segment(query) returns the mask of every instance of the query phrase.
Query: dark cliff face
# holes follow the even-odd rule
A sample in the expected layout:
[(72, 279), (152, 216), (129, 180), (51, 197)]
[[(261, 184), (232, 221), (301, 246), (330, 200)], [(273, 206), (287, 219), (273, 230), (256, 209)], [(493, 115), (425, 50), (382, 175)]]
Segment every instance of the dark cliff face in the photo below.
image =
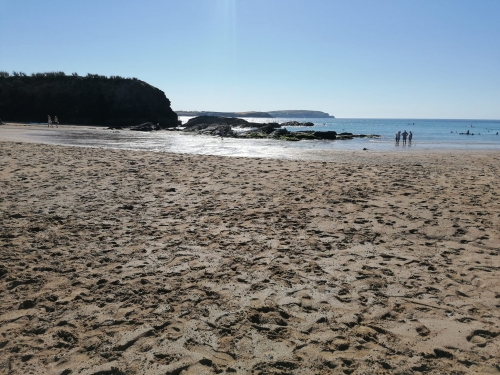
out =
[(89, 75), (85, 77), (60, 75), (37, 74), (30, 76), (0, 76), (0, 118), (5, 121), (34, 122), (46, 122), (49, 114), (52, 118), (56, 115), (62, 124), (101, 125), (116, 127), (137, 125), (146, 122), (160, 123), (161, 128), (177, 126), (178, 116), (170, 107), (170, 102), (162, 91), (140, 80), (117, 77), (108, 78), (103, 76)]

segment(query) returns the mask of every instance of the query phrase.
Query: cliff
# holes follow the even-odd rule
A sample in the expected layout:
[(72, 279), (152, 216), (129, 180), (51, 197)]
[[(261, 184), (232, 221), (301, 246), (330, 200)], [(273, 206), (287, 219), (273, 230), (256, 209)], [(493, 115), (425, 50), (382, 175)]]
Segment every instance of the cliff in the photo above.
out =
[(57, 116), (62, 124), (95, 125), (101, 125), (115, 127), (137, 125), (145, 122), (160, 123), (161, 128), (177, 126), (178, 116), (171, 108), (169, 100), (162, 91), (146, 83), (135, 78), (109, 77), (89, 74), (85, 77), (76, 75), (68, 76), (61, 72), (55, 73), (39, 73), (28, 76), (21, 73), (16, 73), (12, 76), (4, 72), (0, 72), (0, 117), (3, 121), (18, 122), (47, 122), (47, 115)]

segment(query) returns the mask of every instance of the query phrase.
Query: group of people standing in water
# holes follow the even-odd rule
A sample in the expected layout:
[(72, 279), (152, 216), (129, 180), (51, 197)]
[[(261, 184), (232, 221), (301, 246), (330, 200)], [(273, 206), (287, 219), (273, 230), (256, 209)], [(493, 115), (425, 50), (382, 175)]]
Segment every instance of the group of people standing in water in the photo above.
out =
[(404, 132), (398, 131), (395, 136), (396, 144), (398, 145), (402, 136), (403, 141), (403, 145), (407, 144), (407, 138), (410, 145), (411, 144), (413, 136), (412, 132), (410, 130), (409, 134), (406, 130), (402, 131)]

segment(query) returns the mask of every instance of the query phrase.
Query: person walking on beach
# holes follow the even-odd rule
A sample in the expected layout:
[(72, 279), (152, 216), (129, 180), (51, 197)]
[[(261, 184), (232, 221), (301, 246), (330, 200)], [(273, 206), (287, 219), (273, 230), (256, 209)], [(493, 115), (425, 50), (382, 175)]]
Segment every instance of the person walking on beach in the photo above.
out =
[(52, 125), (52, 120), (50, 115), (48, 115), (48, 127), (51, 127)]
[(54, 122), (56, 125), (56, 127), (58, 127), (59, 121), (57, 115), (56, 117), (55, 115)]
[(411, 145), (412, 141), (412, 139), (413, 135), (411, 131), (410, 130), (408, 137), (409, 144)]
[(403, 145), (406, 144), (408, 134), (405, 129), (403, 133), (402, 132), (403, 140)]

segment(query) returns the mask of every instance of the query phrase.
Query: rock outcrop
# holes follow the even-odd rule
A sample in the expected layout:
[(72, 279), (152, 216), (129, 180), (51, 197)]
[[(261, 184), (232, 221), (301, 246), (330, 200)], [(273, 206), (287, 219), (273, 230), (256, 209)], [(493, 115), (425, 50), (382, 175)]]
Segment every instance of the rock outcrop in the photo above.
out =
[(216, 116), (207, 116), (201, 116), (190, 119), (184, 126), (186, 131), (196, 131), (205, 128), (209, 125), (217, 124), (222, 125), (228, 125), (234, 127), (251, 127), (253, 123), (251, 123), (245, 120), (237, 118)]
[[(184, 131), (200, 134), (239, 138), (271, 138), (290, 141), (309, 140), (341, 140), (357, 138), (377, 138), (381, 136), (377, 135), (372, 135), (345, 133), (338, 134), (334, 131), (305, 131), (290, 132), (285, 126), (314, 126), (314, 123), (301, 123), (296, 121), (279, 124), (277, 123), (255, 123), (249, 122), (243, 119), (212, 116), (201, 116), (189, 120), (185, 125)], [(249, 128), (249, 130), (236, 132), (232, 128)]]
[(135, 78), (109, 77), (90, 74), (84, 77), (76, 75), (68, 76), (63, 73), (39, 73), (28, 76), (17, 72), (14, 76), (0, 73), (0, 116), (4, 121), (13, 122), (47, 122), (47, 115), (57, 116), (62, 124), (91, 125), (98, 125), (114, 127), (126, 127), (149, 122), (155, 124), (159, 123), (161, 128), (174, 127), (178, 125), (178, 115), (170, 108), (170, 101), (161, 90)]
[(290, 126), (294, 127), (299, 126), (314, 126), (314, 123), (310, 122), (306, 122), (302, 123), (297, 121), (287, 121), (289, 122), (282, 123), (281, 126), (285, 126), (283, 127)]

